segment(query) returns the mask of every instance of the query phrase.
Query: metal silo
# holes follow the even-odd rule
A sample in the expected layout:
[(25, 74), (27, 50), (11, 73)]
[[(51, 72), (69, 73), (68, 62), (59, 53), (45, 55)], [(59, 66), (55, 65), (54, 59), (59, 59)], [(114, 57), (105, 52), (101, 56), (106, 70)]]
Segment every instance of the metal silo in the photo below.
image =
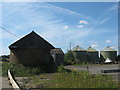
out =
[(79, 62), (82, 63), (80, 62), (85, 62), (86, 64), (87, 60), (87, 51), (84, 49), (78, 46), (77, 46), (72, 49), (72, 50), (74, 54), (75, 58), (75, 61)]
[(117, 51), (113, 49), (108, 46), (106, 48), (101, 51), (100, 52), (100, 58), (101, 62), (103, 62), (107, 60), (108, 59), (112, 60), (113, 62), (116, 61), (117, 55)]
[(99, 55), (98, 51), (94, 49), (91, 47), (90, 46), (87, 50), (88, 62), (91, 63), (97, 63), (99, 60), (99, 56), (97, 55)]

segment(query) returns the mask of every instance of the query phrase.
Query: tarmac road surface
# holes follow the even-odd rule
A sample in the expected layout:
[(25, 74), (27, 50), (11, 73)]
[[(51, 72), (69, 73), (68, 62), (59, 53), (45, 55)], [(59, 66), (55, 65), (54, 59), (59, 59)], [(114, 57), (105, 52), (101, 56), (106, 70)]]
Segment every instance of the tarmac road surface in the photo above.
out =
[(9, 83), (9, 81), (7, 77), (1, 77), (0, 75), (0, 85), (1, 83), (0, 90), (2, 87), (2, 90), (12, 89), (12, 87)]
[[(2, 89), (3, 90), (12, 90), (12, 86), (10, 84), (9, 86), (9, 81), (7, 77), (3, 77), (0, 75), (0, 90)], [(2, 64), (0, 62), (0, 73), (3, 72), (1, 70), (2, 68)]]
[[(103, 65), (99, 65), (95, 64), (97, 65), (87, 65), (89, 66), (85, 65), (80, 65), (82, 66), (78, 65), (73, 65), (65, 66), (65, 68), (78, 71), (79, 72), (82, 70), (88, 71), (93, 74), (103, 74), (101, 71), (104, 70), (111, 70), (120, 69), (120, 65), (116, 64), (111, 64), (113, 65), (109, 64)], [(112, 73), (105, 73), (105, 74), (112, 75), (113, 80), (118, 81), (120, 81), (119, 77), (120, 79), (120, 72), (118, 73), (119, 72), (114, 73), (116, 72)]]

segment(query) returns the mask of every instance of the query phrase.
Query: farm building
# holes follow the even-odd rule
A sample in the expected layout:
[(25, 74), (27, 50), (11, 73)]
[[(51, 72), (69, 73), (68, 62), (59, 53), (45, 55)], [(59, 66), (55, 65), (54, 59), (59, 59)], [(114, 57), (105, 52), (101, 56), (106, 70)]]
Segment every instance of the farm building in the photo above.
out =
[(94, 49), (91, 47), (90, 46), (87, 50), (88, 62), (91, 63), (97, 63), (99, 60), (99, 56), (97, 55), (99, 55), (98, 51)]
[(117, 55), (117, 51), (113, 49), (108, 46), (106, 48), (101, 51), (100, 52), (100, 61), (103, 62), (104, 62), (108, 59), (112, 61), (112, 62), (116, 61)]
[(52, 57), (50, 51), (52, 50), (50, 49), (55, 49), (55, 47), (53, 46), (40, 36), (36, 33), (33, 30), (32, 32), (22, 38), (9, 46), (10, 52), (10, 62), (17, 63), (30, 66), (48, 66), (55, 63), (54, 62), (54, 61)]
[(78, 45), (71, 50), (73, 51), (75, 58), (75, 60), (81, 63), (81, 62), (85, 62), (86, 64), (87, 60), (87, 51), (81, 47), (79, 47)]
[(54, 62), (56, 65), (60, 65), (64, 63), (64, 55), (63, 51), (59, 48), (54, 48), (56, 49), (51, 49), (51, 51), (50, 52), (53, 58)]

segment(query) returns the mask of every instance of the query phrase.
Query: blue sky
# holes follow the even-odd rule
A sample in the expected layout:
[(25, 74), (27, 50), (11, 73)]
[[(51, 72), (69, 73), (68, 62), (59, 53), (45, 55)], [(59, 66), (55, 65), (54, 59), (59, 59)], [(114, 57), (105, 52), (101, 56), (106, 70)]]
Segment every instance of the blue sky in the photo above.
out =
[(79, 45), (85, 49), (86, 49), (90, 46), (98, 50), (102, 50), (104, 48), (109, 45), (110, 46), (115, 49), (117, 49), (118, 45), (118, 17), (117, 2), (66, 2), (15, 2), (5, 2), (3, 3), (2, 4), (2, 27), (3, 27), (13, 33), (20, 37), (20, 38), (14, 36), (7, 32), (3, 30), (2, 31), (2, 38), (0, 38), (2, 41), (2, 54), (9, 54), (9, 51), (8, 46), (22, 37), (34, 30), (37, 33), (52, 44), (57, 48), (61, 48), (65, 53), (69, 48), (69, 44), (71, 41), (72, 45), (72, 49), (75, 45)]

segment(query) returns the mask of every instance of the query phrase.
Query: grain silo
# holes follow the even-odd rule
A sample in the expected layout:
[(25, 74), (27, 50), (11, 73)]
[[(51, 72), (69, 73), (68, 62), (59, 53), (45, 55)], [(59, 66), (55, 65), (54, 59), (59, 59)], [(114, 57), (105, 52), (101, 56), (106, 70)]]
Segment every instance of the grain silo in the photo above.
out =
[(27, 35), (14, 43), (9, 46), (10, 52), (10, 62), (17, 63), (30, 66), (47, 66), (53, 62), (51, 58), (50, 50), (55, 48), (53, 47), (55, 46), (53, 46), (45, 40), (40, 36), (33, 31)]
[(86, 63), (87, 61), (87, 51), (86, 50), (82, 48), (77, 45), (77, 46), (72, 49), (73, 52), (75, 57), (75, 61), (76, 61), (80, 63)]
[(112, 62), (116, 61), (117, 55), (117, 51), (111, 48), (109, 47), (111, 46), (107, 46), (106, 48), (101, 51), (100, 52), (100, 61), (103, 62), (104, 62), (108, 59), (112, 60)]
[(51, 49), (51, 51), (50, 52), (54, 61), (55, 65), (59, 66), (60, 65), (64, 63), (64, 53), (61, 48), (54, 48), (56, 49)]
[(94, 49), (91, 47), (90, 46), (87, 50), (88, 62), (91, 63), (97, 63), (99, 60), (99, 55), (98, 51)]

